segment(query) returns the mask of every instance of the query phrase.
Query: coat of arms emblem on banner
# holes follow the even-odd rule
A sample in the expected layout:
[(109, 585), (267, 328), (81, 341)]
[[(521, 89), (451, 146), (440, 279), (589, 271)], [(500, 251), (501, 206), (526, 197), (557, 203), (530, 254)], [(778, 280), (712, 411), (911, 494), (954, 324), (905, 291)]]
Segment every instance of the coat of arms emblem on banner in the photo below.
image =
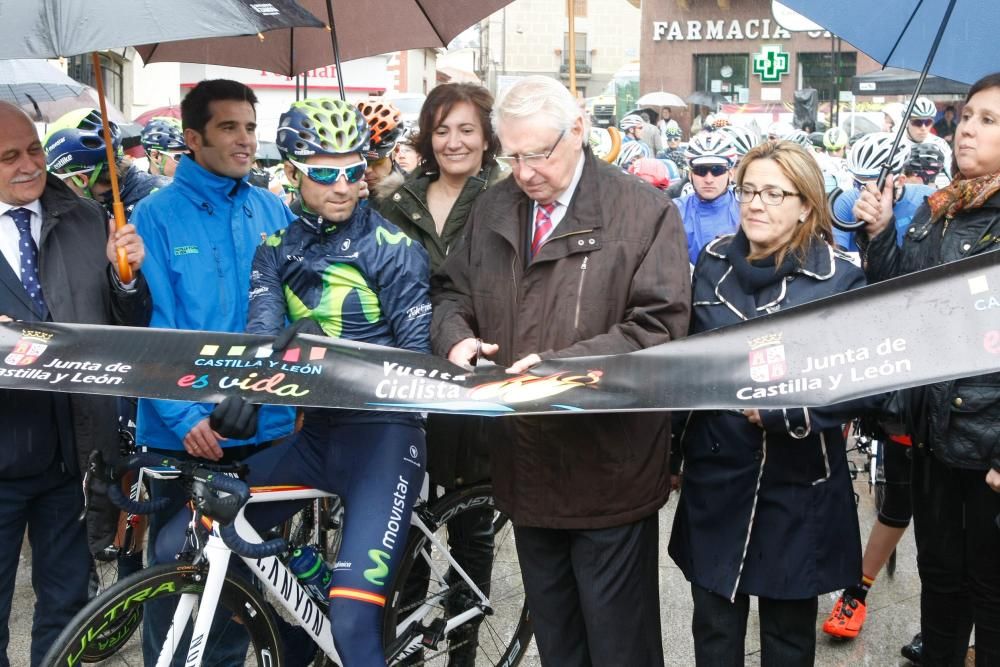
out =
[(773, 333), (748, 340), (750, 346), (749, 359), (750, 375), (752, 380), (756, 382), (770, 382), (778, 380), (784, 377), (787, 371), (787, 365), (781, 333)]

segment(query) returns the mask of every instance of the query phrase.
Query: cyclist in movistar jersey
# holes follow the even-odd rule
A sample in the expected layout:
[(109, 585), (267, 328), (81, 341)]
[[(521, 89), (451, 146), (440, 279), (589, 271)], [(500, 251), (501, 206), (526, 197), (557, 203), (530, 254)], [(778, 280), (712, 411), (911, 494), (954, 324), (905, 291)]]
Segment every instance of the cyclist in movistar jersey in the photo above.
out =
[[(370, 135), (365, 119), (355, 106), (336, 99), (311, 99), (294, 103), (280, 119), (277, 140), (289, 179), (299, 189), (298, 220), (269, 238), (258, 248), (252, 267), (247, 332), (277, 335), (289, 321), (302, 332), (430, 353), (431, 308), (428, 296), (429, 263), (426, 251), (371, 208), (358, 206)], [(339, 494), (346, 508), (343, 539), (329, 588), (330, 618), (335, 645), (346, 667), (384, 664), (381, 621), (384, 606), (405, 547), (411, 511), (422, 484), (425, 464), (423, 419), (416, 413), (321, 409), (305, 409), (302, 429), (288, 442), (248, 458), (250, 484), (303, 484)], [(247, 518), (257, 526), (277, 525), (289, 512), (265, 506), (249, 508)]]
[(144, 127), (140, 136), (140, 141), (146, 153), (149, 163), (149, 173), (172, 178), (176, 171), (177, 165), (182, 156), (188, 152), (180, 120), (172, 117), (153, 117)]

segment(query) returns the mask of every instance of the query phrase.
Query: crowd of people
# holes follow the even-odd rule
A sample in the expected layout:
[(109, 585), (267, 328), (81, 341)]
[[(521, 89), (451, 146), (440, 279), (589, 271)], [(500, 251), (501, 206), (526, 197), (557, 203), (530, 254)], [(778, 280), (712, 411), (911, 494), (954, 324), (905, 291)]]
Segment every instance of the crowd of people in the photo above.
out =
[[(109, 166), (100, 112), (85, 109), (66, 115), (40, 139), (27, 115), (0, 102), (0, 316), (11, 319), (267, 334), (286, 345), (300, 332), (436, 354), (466, 368), (488, 360), (520, 375), (546, 359), (626, 353), (745, 321), (896, 276), (1000, 248), (1000, 73), (977, 82), (957, 111), (918, 97), (898, 148), (889, 131), (851, 137), (838, 126), (813, 134), (778, 122), (762, 131), (714, 115), (686, 142), (675, 120), (653, 125), (635, 113), (621, 119), (623, 141), (613, 164), (596, 154), (588, 120), (566, 87), (549, 77), (525, 77), (497, 99), (477, 84), (443, 84), (430, 91), (415, 125), (383, 100), (305, 99), (282, 114), (275, 139), (284, 163), (278, 195), (250, 182), (257, 147), (256, 98), (248, 86), (229, 80), (202, 81), (183, 98), (180, 119), (154, 117), (142, 131), (146, 172), (123, 154), (119, 129), (110, 122), (113, 164)], [(819, 595), (842, 591), (821, 631), (846, 640), (862, 632), (868, 591), (913, 517), (921, 582), (921, 634), (909, 657), (928, 665), (963, 665), (974, 626), (977, 665), (1000, 664), (1000, 379), (991, 374), (811, 409), (622, 413), (492, 419), (412, 413), (257, 406), (235, 398), (215, 404), (3, 390), (0, 408), (11, 442), (0, 456), (3, 578), (0, 590), (0, 665), (5, 665), (17, 558), (25, 528), (31, 543), (36, 601), (30, 663), (38, 666), (58, 632), (87, 600), (93, 559), (116, 555), (117, 509), (97, 499), (81, 524), (80, 471), (91, 450), (117, 457), (120, 428), (148, 451), (216, 462), (246, 461), (253, 484), (302, 484), (337, 493), (345, 504), (343, 544), (328, 590), (331, 633), (346, 667), (383, 664), (381, 617), (425, 472), (435, 489), (453, 490), (490, 479), (498, 506), (510, 516), (538, 651), (544, 665), (662, 665), (658, 511), (679, 491), (668, 553), (691, 584), (695, 659), (698, 665), (743, 665), (751, 597), (757, 598), (762, 665), (811, 665), (815, 660)], [(891, 403), (901, 426), (890, 433), (871, 427), (886, 444), (887, 497), (863, 552), (843, 425), (859, 418), (876, 425)], [(492, 512), (468, 512), (448, 535), (452, 554), (475, 580), (486, 581), (491, 570)], [(151, 515), (146, 553), (122, 561), (122, 573), (172, 559), (182, 547), (190, 512), (179, 503)], [(154, 665), (173, 613), (168, 603), (149, 602), (143, 617), (145, 663)], [(475, 665), (477, 625), (467, 623), (449, 637), (449, 666)], [(247, 640), (218, 636), (205, 649), (213, 664), (242, 664)], [(111, 226), (111, 168), (117, 170), (128, 225)], [(287, 636), (286, 664), (309, 664), (311, 643)], [(289, 512), (250, 509), (246, 516), (258, 527), (274, 526)], [(400, 527), (392, 548), (376, 550), (393, 507)], [(167, 481), (152, 480), (150, 494), (182, 500)], [(123, 248), (134, 276), (123, 282), (113, 266)], [(365, 563), (385, 568), (382, 577), (366, 576)], [(885, 164), (891, 172), (880, 192), (875, 183)], [(857, 224), (854, 232), (834, 228), (837, 220)]]

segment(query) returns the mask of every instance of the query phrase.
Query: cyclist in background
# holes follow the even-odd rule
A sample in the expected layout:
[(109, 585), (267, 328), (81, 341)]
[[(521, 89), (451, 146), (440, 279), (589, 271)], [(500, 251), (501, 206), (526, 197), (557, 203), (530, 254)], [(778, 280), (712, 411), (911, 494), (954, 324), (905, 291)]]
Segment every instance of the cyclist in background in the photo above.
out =
[(938, 148), (944, 156), (944, 170), (947, 176), (951, 176), (952, 150), (948, 142), (931, 132), (937, 113), (937, 109), (934, 103), (926, 97), (921, 96), (917, 98), (910, 116), (902, 141), (911, 147), (921, 144), (930, 144)]
[(761, 142), (760, 136), (753, 128), (734, 125), (725, 125), (720, 128), (720, 132), (728, 136), (732, 145), (736, 152), (736, 157), (734, 161), (734, 168), (738, 165), (740, 160), (753, 148)]
[(723, 132), (702, 132), (691, 139), (687, 150), (687, 154), (692, 192), (675, 200), (682, 217), (687, 239), (690, 264), (695, 264), (703, 247), (718, 236), (733, 233), (739, 225), (740, 206), (731, 189), (732, 167), (736, 158), (736, 151), (729, 139), (729, 135)]
[(180, 120), (172, 117), (154, 117), (146, 124), (141, 133), (140, 141), (148, 157), (150, 174), (172, 178), (176, 171), (177, 165), (182, 156), (188, 152)]
[[(833, 206), (834, 216), (838, 219), (850, 222), (855, 220), (852, 209), (866, 183), (875, 181), (890, 152), (894, 138), (890, 133), (879, 132), (865, 135), (852, 146), (848, 154), (846, 165), (854, 180), (854, 187), (837, 198)], [(922, 185), (904, 184), (898, 178), (893, 192), (895, 197), (893, 206), (898, 242), (902, 244), (902, 239), (914, 214), (926, 197), (934, 193), (934, 188)], [(848, 252), (857, 253), (859, 249), (853, 233), (835, 228), (833, 232), (835, 243)], [(909, 156), (910, 148), (901, 143), (891, 158), (891, 174), (900, 174)]]
[[(113, 215), (111, 183), (100, 111), (93, 109), (79, 109), (66, 114), (50, 125), (44, 144), (47, 169), (64, 182), (80, 196), (96, 200), (104, 206), (109, 215)], [(137, 203), (150, 194), (171, 182), (168, 178), (143, 172), (123, 153), (121, 132), (117, 124), (109, 121), (119, 183), (120, 196), (128, 219)]]
[(849, 142), (849, 138), (846, 132), (837, 126), (829, 129), (822, 135), (823, 153), (817, 153), (817, 158), (824, 176), (825, 186), (827, 193), (838, 187), (844, 190), (850, 189), (853, 184), (853, 179), (846, 165), (845, 152)]
[(944, 156), (939, 147), (925, 143), (914, 145), (911, 149), (909, 157), (904, 165), (902, 173), (904, 182), (920, 185), (925, 185), (937, 188), (945, 187), (950, 180), (944, 171)]
[[(296, 183), (300, 196), (299, 219), (267, 239), (256, 251), (251, 277), (248, 333), (278, 335), (290, 320), (297, 331), (429, 353), (431, 310), (428, 294), (429, 265), (426, 250), (369, 207), (357, 206), (367, 164), (363, 156), (369, 149), (369, 129), (360, 111), (351, 104), (336, 99), (311, 99), (295, 103), (280, 117), (277, 142), (290, 181)], [(303, 484), (340, 495), (345, 506), (343, 539), (329, 589), (329, 613), (335, 645), (346, 667), (384, 664), (381, 621), (386, 598), (405, 547), (411, 512), (423, 482), (425, 455), (423, 420), (417, 413), (319, 409), (305, 409), (302, 429), (289, 441), (248, 458), (249, 484)], [(247, 518), (260, 527), (274, 526), (289, 516), (287, 508), (249, 507)], [(223, 420), (218, 428), (245, 438), (242, 425)]]
[[(365, 172), (365, 179), (369, 193), (377, 196), (379, 184), (384, 182), (392, 173), (401, 175), (405, 173), (398, 167), (394, 158), (397, 144), (403, 134), (404, 130), (401, 119), (401, 112), (392, 104), (375, 99), (357, 101), (357, 106), (368, 125), (371, 135), (369, 149), (363, 154), (368, 166)], [(398, 180), (391, 178), (391, 190), (398, 186)]]

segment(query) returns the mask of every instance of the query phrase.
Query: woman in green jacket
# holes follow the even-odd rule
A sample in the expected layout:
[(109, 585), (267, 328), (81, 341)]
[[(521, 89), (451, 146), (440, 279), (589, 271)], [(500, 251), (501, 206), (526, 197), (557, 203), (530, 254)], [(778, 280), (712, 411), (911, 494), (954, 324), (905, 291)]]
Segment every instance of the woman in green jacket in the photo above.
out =
[[(430, 92), (421, 110), (416, 147), (423, 163), (403, 180), (398, 174), (390, 175), (376, 187), (371, 205), (384, 217), (424, 246), (429, 255), (431, 272), (437, 271), (460, 239), (469, 213), (477, 197), (502, 176), (494, 157), (500, 147), (489, 120), (494, 99), (488, 90), (478, 85), (458, 83), (440, 85)], [(431, 414), (427, 426), (427, 459), (432, 485), (452, 489), (484, 481), (490, 477), (488, 452), (481, 418)], [(493, 559), (492, 510), (470, 515), (458, 531), (449, 524), (449, 546), (454, 557), (481, 588), (489, 584)], [(449, 666), (474, 666), (477, 646), (477, 629), (467, 623), (460, 632), (449, 635)]]

